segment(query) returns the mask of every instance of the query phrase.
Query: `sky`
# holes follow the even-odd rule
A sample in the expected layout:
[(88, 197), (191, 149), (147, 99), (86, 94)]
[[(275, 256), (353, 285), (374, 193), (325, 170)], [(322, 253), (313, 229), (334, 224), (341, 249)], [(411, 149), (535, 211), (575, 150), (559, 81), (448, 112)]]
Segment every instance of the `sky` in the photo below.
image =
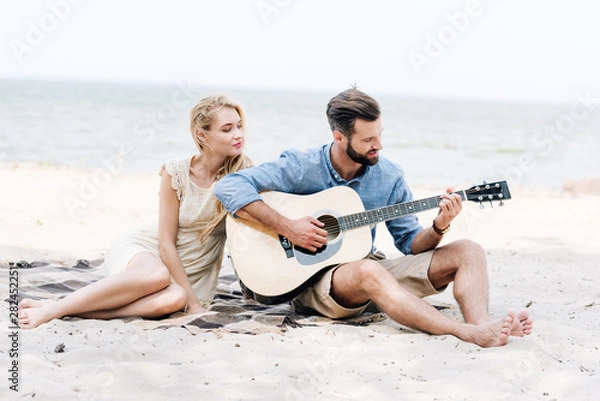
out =
[(118, 0), (32, 0), (24, 2), (0, 0), (0, 77), (85, 79), (118, 81), (185, 82), (214, 86), (338, 92), (354, 84), (368, 92), (406, 95), (514, 100), (571, 101), (575, 92), (589, 90), (595, 98), (600, 98), (600, 26), (591, 0), (528, 0), (395, 1), (383, 0)]

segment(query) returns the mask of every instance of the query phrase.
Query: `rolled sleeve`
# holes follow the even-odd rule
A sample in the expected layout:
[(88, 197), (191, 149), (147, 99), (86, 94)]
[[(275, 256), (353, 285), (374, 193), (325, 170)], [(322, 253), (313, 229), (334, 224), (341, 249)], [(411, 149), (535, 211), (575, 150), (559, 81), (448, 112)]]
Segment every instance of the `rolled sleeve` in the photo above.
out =
[(241, 173), (232, 173), (221, 179), (216, 185), (214, 191), (215, 195), (224, 206), (227, 211), (235, 215), (238, 210), (251, 203), (261, 199), (260, 195), (247, 179)]
[(395, 243), (396, 248), (406, 255), (412, 254), (412, 244), (414, 239), (418, 232), (422, 230), (422, 227), (419, 225), (418, 227), (400, 237), (400, 239), (396, 240)]
[[(406, 255), (412, 254), (412, 243), (416, 235), (423, 229), (419, 222), (418, 217), (414, 214), (410, 214), (403, 217), (393, 220), (387, 222), (386, 225), (394, 240), (395, 247), (401, 252)], [(403, 172), (397, 176), (402, 177), (396, 183), (392, 192), (389, 204), (403, 203), (413, 201), (413, 194), (403, 178)], [(400, 171), (402, 170), (398, 167)]]
[(249, 204), (256, 201), (261, 200), (260, 192), (267, 191), (277, 191), (289, 193), (294, 193), (296, 182), (301, 182), (301, 173), (299, 169), (300, 164), (297, 160), (296, 156), (293, 152), (287, 151), (282, 154), (280, 158), (271, 162), (267, 162), (255, 167), (246, 169), (235, 173), (229, 174), (221, 179), (215, 186), (215, 195), (221, 202), (227, 211), (235, 215), (236, 212)]

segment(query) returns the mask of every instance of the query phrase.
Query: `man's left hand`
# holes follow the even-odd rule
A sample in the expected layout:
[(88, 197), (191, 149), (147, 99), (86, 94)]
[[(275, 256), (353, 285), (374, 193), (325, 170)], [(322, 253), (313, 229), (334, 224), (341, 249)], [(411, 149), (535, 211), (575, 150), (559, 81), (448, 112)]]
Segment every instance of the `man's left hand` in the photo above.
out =
[(441, 200), (439, 204), (439, 211), (438, 215), (435, 220), (436, 227), (443, 229), (450, 225), (451, 221), (461, 212), (462, 208), (462, 199), (460, 195), (452, 192), (452, 189), (448, 188), (446, 193), (441, 196)]

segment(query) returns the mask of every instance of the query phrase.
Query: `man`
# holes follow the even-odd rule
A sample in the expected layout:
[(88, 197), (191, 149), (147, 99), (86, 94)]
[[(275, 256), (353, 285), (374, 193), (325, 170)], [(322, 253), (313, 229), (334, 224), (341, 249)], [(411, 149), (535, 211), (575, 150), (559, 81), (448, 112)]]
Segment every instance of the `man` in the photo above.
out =
[[(461, 197), (449, 189), (440, 199), (439, 212), (430, 227), (423, 228), (414, 214), (386, 222), (396, 247), (406, 256), (391, 260), (383, 259), (380, 253), (374, 253), (363, 259), (334, 266), (292, 301), (296, 311), (315, 311), (331, 318), (343, 318), (358, 315), (372, 302), (400, 324), (436, 335), (451, 334), (462, 340), (484, 347), (505, 345), (510, 335), (521, 336), (531, 334), (532, 320), (525, 310), (518, 313), (508, 312), (504, 319), (494, 320), (488, 315), (488, 282), (485, 253), (479, 245), (469, 240), (460, 240), (438, 247), (443, 236), (461, 210)], [(312, 194), (337, 185), (349, 186), (357, 192), (367, 210), (412, 200), (412, 194), (405, 181), (402, 168), (380, 155), (382, 128), (379, 106), (376, 99), (352, 87), (332, 98), (327, 107), (327, 115), (333, 135), (333, 143), (302, 152), (295, 150), (285, 151), (278, 160), (226, 176), (216, 186), (215, 193), (227, 210), (236, 217), (258, 223), (289, 239), (292, 244), (314, 252), (327, 242), (327, 234), (321, 221), (309, 216), (297, 219), (290, 219), (278, 213), (261, 200), (259, 193), (267, 190), (299, 194)], [(450, 282), (454, 282), (454, 295), (464, 317), (465, 323), (454, 322), (421, 298), (444, 290)], [(373, 227), (372, 241), (376, 235)]]

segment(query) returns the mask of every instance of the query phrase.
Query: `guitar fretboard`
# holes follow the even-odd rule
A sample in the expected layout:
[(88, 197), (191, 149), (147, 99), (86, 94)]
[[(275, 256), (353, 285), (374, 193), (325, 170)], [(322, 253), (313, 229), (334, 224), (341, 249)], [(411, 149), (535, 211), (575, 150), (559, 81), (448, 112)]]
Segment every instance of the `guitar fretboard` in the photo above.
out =
[[(373, 225), (398, 218), (403, 216), (437, 208), (439, 205), (441, 195), (404, 203), (400, 203), (385, 207), (362, 212), (339, 217), (338, 220), (341, 231), (348, 230), (369, 225)], [(464, 190), (455, 192), (461, 196), (462, 200), (466, 200), (466, 194)]]

